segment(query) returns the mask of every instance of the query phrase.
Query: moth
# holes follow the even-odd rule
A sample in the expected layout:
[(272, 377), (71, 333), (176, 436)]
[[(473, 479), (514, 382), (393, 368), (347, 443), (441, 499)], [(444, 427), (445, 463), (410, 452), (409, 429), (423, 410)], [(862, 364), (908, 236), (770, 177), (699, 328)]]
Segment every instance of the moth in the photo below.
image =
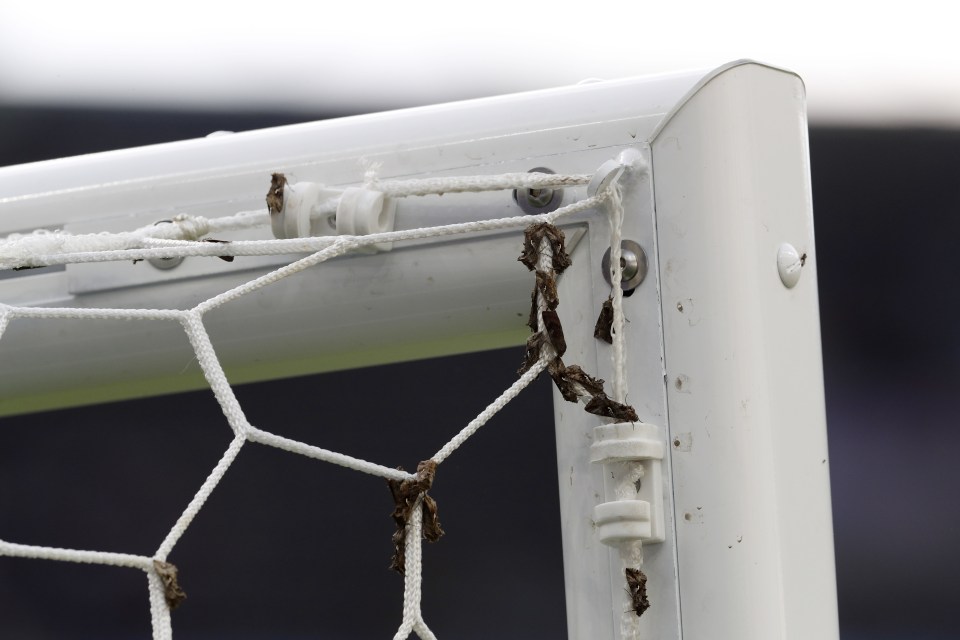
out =
[(564, 399), (570, 402), (577, 402), (581, 396), (587, 394), (592, 396), (596, 393), (602, 393), (602, 387), (603, 381), (595, 379), (587, 374), (577, 365), (566, 366), (558, 356), (548, 365), (548, 372)]
[(542, 333), (538, 332), (530, 336), (526, 343), (526, 349), (523, 363), (518, 371), (518, 375), (522, 375), (527, 371), (540, 359), (542, 346), (545, 339)]
[(541, 312), (544, 328), (547, 338), (554, 349), (558, 357), (563, 355), (567, 348), (562, 328), (559, 317), (556, 311), (546, 309)]
[(605, 393), (601, 392), (595, 395), (585, 406), (586, 411), (595, 415), (612, 418), (620, 422), (638, 422), (639, 418), (635, 410), (632, 406), (620, 403), (610, 399)]
[(544, 222), (533, 224), (527, 227), (524, 233), (524, 240), (523, 251), (518, 260), (531, 270), (535, 269), (540, 256), (540, 247), (542, 240), (546, 238), (550, 244), (553, 252), (552, 265), (557, 274), (561, 273), (571, 264), (571, 260), (564, 247), (565, 237), (563, 231), (554, 225)]
[(419, 462), (416, 476), (403, 480), (387, 480), (395, 505), (392, 516), (397, 526), (392, 538), (395, 549), (391, 561), (390, 568), (403, 574), (405, 570), (405, 544), (406, 528), (418, 498), (422, 495), (422, 508), (423, 538), (430, 542), (435, 542), (445, 534), (439, 522), (436, 501), (426, 493), (432, 485), (437, 464), (433, 459)]
[(612, 337), (613, 311), (612, 297), (609, 297), (603, 304), (597, 321), (595, 326), (594, 337), (610, 344), (613, 342)]
[(552, 310), (558, 306), (559, 300), (557, 291), (556, 278), (553, 273), (545, 273), (538, 270), (536, 273), (536, 286), (543, 298), (548, 308)]
[(580, 366), (576, 365), (565, 367), (564, 377), (568, 380), (581, 386), (589, 395), (594, 396), (603, 393), (604, 379), (595, 378), (584, 372)]
[(284, 188), (287, 183), (285, 175), (281, 173), (273, 173), (271, 177), (271, 183), (266, 197), (266, 201), (269, 214), (272, 216), (280, 214), (283, 208), (284, 194)]
[(528, 318), (527, 325), (531, 331), (536, 332), (538, 331), (538, 289), (535, 285), (531, 294), (531, 309)]
[(646, 589), (647, 577), (640, 569), (626, 568), (625, 573), (626, 581), (631, 601), (631, 610), (639, 617), (650, 607), (650, 603), (648, 599)]
[(177, 577), (178, 571), (176, 566), (171, 563), (155, 560), (153, 562), (154, 568), (164, 587), (164, 596), (168, 607), (171, 611), (175, 609), (186, 599), (186, 595), (177, 582)]

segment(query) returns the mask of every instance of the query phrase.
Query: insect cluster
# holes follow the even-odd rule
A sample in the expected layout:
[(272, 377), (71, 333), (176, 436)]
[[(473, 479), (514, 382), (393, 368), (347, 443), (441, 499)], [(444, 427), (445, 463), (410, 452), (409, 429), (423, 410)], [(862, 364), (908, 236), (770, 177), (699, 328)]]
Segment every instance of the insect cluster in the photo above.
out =
[[(536, 283), (531, 296), (531, 308), (527, 324), (533, 333), (527, 340), (524, 361), (518, 373), (525, 373), (540, 359), (545, 345), (549, 344), (555, 354), (548, 366), (547, 370), (564, 399), (571, 402), (577, 402), (582, 398), (586, 399), (585, 410), (593, 414), (624, 422), (635, 422), (639, 420), (635, 410), (630, 406), (609, 398), (604, 390), (604, 381), (589, 375), (578, 365), (565, 365), (561, 358), (567, 349), (561, 323), (556, 310), (559, 303), (556, 279), (572, 262), (565, 250), (563, 231), (550, 223), (535, 223), (525, 230), (523, 251), (518, 260), (531, 270), (536, 272)], [(552, 253), (549, 271), (538, 268), (541, 245), (545, 240)], [(610, 336), (610, 323), (612, 319), (612, 302), (608, 300), (610, 321), (606, 326), (606, 335)], [(539, 301), (541, 297), (546, 308), (541, 311)], [(600, 316), (602, 321), (607, 307), (606, 302)]]

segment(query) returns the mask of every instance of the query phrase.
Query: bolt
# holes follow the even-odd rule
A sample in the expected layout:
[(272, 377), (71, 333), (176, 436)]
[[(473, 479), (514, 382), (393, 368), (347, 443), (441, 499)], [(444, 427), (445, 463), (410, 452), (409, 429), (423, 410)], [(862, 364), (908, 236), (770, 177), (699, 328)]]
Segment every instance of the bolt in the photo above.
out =
[[(551, 212), (559, 208), (563, 198), (563, 189), (537, 188), (520, 188), (513, 191), (513, 198), (524, 212), (530, 214), (538, 214)], [(530, 173), (546, 173), (551, 174), (555, 172), (547, 168), (540, 167), (529, 170)]]
[[(175, 268), (183, 262), (185, 258), (181, 256), (182, 257), (165, 257), (148, 259), (147, 262), (152, 266), (160, 270), (170, 270)], [(155, 223), (155, 225), (168, 224), (172, 224), (173, 220), (162, 220)]]
[[(626, 292), (631, 292), (642, 283), (646, 275), (648, 267), (645, 253), (638, 243), (630, 240), (623, 240), (621, 244), (621, 288)], [(607, 249), (602, 259), (601, 265), (604, 278), (611, 287), (610, 249)]]

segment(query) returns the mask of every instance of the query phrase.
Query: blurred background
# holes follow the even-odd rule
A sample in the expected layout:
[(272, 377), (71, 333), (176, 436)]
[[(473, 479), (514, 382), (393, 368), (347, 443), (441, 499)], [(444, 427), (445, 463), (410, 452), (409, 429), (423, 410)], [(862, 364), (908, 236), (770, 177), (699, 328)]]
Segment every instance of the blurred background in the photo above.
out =
[[(0, 166), (234, 131), (553, 86), (690, 68), (709, 68), (745, 56), (798, 71), (807, 84), (842, 640), (945, 640), (960, 637), (960, 294), (953, 273), (960, 237), (960, 65), (952, 4), (815, 1), (782, 7), (775, 3), (0, 3)], [(190, 571), (183, 581), (191, 600), (173, 616), (177, 638), (388, 637), (399, 620), (401, 579), (387, 573), (392, 505), (385, 486), (265, 448), (248, 447), (171, 559)], [(0, 538), (18, 542), (141, 552), (154, 546), (227, 444), (227, 429), (209, 392), (2, 419), (0, 448)], [(476, 450), (444, 466), (444, 482), (435, 491), (441, 505), (475, 496), (469, 509), (444, 509), (443, 522), (450, 535), (426, 551), (425, 615), (439, 637), (557, 638), (565, 633), (550, 391), (543, 379), (476, 438)], [(420, 378), (440, 385), (434, 411), (459, 425), (512, 380), (520, 349), (245, 386), (237, 389), (252, 422), (286, 423), (286, 436), (312, 440), (303, 412), (335, 425), (324, 444), (376, 458), (416, 463), (423, 441), (414, 442), (406, 425), (371, 443), (358, 427), (391, 407), (387, 420), (417, 426), (414, 435), (439, 442), (446, 430), (427, 421), (415, 399)], [(0, 558), (0, 638), (142, 638), (150, 636), (141, 574), (106, 568)], [(531, 451), (507, 479), (490, 465), (508, 445)], [(337, 398), (345, 412), (322, 399)]]

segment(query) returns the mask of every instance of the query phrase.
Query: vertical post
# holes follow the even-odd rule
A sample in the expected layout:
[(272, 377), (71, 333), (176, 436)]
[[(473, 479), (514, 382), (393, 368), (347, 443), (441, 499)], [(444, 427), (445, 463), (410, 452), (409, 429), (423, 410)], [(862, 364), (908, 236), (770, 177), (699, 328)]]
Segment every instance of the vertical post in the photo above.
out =
[[(582, 405), (566, 402), (555, 392), (555, 415), (569, 638), (578, 640), (621, 639), (621, 621), (627, 609), (627, 586), (619, 553), (599, 541), (593, 520), (595, 505), (618, 498), (614, 478), (605, 477), (604, 465), (590, 462), (595, 427), (611, 422), (585, 412)], [(637, 410), (640, 420), (656, 427), (666, 449), (666, 398), (664, 388), (659, 303), (651, 177), (647, 171), (630, 176), (622, 182), (624, 215), (622, 238), (636, 243), (646, 252), (649, 272), (623, 304), (625, 316), (627, 402)], [(595, 215), (590, 218), (587, 235), (575, 247), (572, 264), (559, 281), (560, 313), (567, 345), (564, 363), (581, 365), (587, 372), (608, 380), (612, 380), (611, 346), (593, 337), (598, 312), (612, 290), (604, 278), (601, 265), (604, 254), (610, 246), (610, 228), (606, 215)], [(639, 620), (639, 637), (663, 640), (679, 640), (680, 635), (676, 556), (674, 545), (669, 459), (663, 461), (662, 468), (665, 542), (643, 545), (643, 571), (648, 577), (650, 608)], [(639, 145), (635, 147), (648, 160), (649, 150)]]
[[(629, 398), (643, 422), (661, 427), (668, 454), (662, 462), (665, 541), (642, 549), (651, 607), (641, 618), (637, 636), (642, 639), (790, 640), (838, 638), (838, 630), (812, 218), (803, 85), (795, 75), (759, 64), (729, 66), (697, 86), (663, 121), (643, 151), (651, 161), (652, 173), (624, 188), (624, 240), (635, 240), (647, 254), (650, 273), (625, 302)], [(569, 637), (577, 640), (620, 639), (623, 580), (620, 560), (597, 540), (593, 506), (613, 499), (610, 478), (588, 460), (594, 427), (603, 422), (554, 394)], [(560, 312), (568, 348), (565, 362), (583, 366), (610, 380), (609, 348), (592, 337), (594, 320), (609, 291), (599, 267), (610, 236), (603, 216), (594, 216), (560, 284)]]
[[(751, 640), (837, 638), (838, 629), (812, 214), (803, 84), (796, 75), (758, 65), (744, 65), (727, 70), (702, 86), (664, 124), (652, 144), (674, 491), (684, 632), (691, 638)], [(778, 264), (778, 254), (785, 243), (797, 249), (796, 264)]]

